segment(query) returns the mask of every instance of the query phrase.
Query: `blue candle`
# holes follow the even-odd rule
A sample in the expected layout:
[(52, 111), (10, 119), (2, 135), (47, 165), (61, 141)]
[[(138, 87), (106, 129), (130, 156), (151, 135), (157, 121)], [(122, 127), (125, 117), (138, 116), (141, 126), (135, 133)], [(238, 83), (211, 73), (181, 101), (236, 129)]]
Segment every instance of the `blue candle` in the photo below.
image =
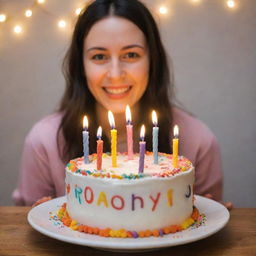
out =
[(152, 138), (153, 144), (153, 150), (154, 164), (158, 164), (158, 137), (159, 127), (157, 127), (157, 116), (155, 111), (153, 111), (152, 114), (152, 121), (154, 126), (153, 129), (152, 136), (153, 134), (153, 140)]
[(87, 164), (89, 163), (89, 137), (88, 124), (88, 120), (86, 116), (84, 116), (83, 123), (83, 145), (84, 159), (84, 163)]
[(140, 136), (141, 137), (141, 141), (139, 142), (140, 150), (139, 164), (139, 168), (138, 172), (141, 173), (143, 173), (144, 169), (144, 164), (145, 154), (146, 142), (144, 141), (145, 133), (145, 126), (143, 125), (142, 124)]

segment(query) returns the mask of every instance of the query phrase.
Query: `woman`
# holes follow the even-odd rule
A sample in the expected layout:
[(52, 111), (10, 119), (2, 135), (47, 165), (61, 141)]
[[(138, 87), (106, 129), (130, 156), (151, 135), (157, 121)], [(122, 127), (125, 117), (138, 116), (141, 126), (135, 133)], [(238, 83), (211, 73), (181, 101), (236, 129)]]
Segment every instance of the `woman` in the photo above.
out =
[[(71, 159), (82, 155), (81, 122), (83, 115), (87, 115), (89, 119), (90, 141), (90, 153), (95, 152), (96, 138), (95, 132), (100, 124), (103, 128), (105, 145), (104, 151), (109, 151), (109, 126), (107, 118), (107, 111), (111, 110), (114, 114), (118, 131), (118, 151), (126, 151), (125, 133), (125, 105), (131, 105), (135, 134), (134, 132), (135, 146), (139, 136), (139, 126), (143, 123), (148, 129), (153, 126), (150, 116), (153, 109), (158, 113), (159, 139), (159, 152), (171, 153), (171, 140), (173, 124), (178, 124), (180, 129), (180, 154), (185, 156), (191, 160), (196, 170), (195, 194), (210, 194), (216, 200), (220, 200), (222, 195), (222, 176), (219, 149), (215, 137), (203, 123), (174, 105), (173, 84), (173, 73), (169, 71), (166, 55), (155, 22), (147, 8), (137, 0), (97, 0), (87, 7), (78, 19), (73, 35), (71, 45), (64, 61), (64, 72), (66, 80), (66, 90), (58, 111), (40, 121), (35, 125), (26, 138), (22, 160), (20, 180), (18, 187), (14, 192), (13, 197), (17, 205), (31, 205), (44, 196), (56, 197), (64, 195), (64, 166)], [(147, 150), (151, 150), (151, 143), (147, 143)], [(146, 140), (150, 141), (150, 132), (146, 136)]]

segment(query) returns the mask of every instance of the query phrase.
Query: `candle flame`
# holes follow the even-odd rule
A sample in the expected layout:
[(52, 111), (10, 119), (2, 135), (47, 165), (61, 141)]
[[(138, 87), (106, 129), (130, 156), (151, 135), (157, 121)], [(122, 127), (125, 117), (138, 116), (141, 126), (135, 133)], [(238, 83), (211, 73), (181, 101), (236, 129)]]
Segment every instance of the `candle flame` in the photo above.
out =
[(115, 122), (113, 114), (111, 111), (108, 111), (108, 117), (110, 125), (112, 129), (115, 129)]
[(173, 131), (175, 139), (176, 138), (178, 138), (179, 134), (179, 129), (178, 125), (175, 125)]
[(132, 119), (131, 118), (131, 113), (129, 105), (127, 105), (126, 108), (126, 121), (128, 124), (131, 123)]
[(152, 113), (152, 121), (155, 127), (156, 125), (157, 127), (158, 122), (157, 115), (155, 110), (153, 110)]
[(83, 119), (83, 127), (86, 131), (88, 128), (88, 120), (87, 116), (84, 116)]
[(101, 139), (102, 135), (102, 128), (103, 127), (99, 126), (97, 131), (97, 135), (98, 139)]
[(141, 126), (140, 137), (143, 142), (145, 135), (145, 126), (143, 125)]

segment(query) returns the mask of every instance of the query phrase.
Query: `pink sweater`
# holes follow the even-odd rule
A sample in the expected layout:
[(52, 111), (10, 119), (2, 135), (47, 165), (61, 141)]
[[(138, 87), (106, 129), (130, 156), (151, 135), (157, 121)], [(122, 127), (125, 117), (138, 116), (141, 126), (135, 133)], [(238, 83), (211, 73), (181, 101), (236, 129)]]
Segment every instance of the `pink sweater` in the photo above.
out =
[[(16, 205), (31, 205), (39, 199), (45, 196), (59, 197), (65, 195), (65, 167), (59, 156), (57, 148), (56, 136), (61, 117), (60, 113), (55, 113), (43, 119), (35, 124), (26, 138), (22, 158), (18, 186), (15, 190), (12, 195)], [(179, 125), (180, 137), (179, 154), (185, 156), (192, 162), (195, 167), (196, 173), (195, 194), (203, 195), (209, 193), (213, 195), (216, 200), (220, 200), (222, 196), (222, 176), (220, 152), (216, 139), (210, 130), (202, 122), (179, 109), (174, 108), (173, 115), (174, 123)]]

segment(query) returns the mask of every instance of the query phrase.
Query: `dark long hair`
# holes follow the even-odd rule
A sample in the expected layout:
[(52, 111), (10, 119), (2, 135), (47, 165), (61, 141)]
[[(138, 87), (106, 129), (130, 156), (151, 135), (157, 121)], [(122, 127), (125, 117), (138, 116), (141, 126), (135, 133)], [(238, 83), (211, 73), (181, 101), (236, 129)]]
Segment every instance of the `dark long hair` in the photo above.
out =
[[(90, 153), (96, 153), (96, 138), (95, 133), (98, 126), (99, 120), (93, 119), (96, 115), (96, 101), (88, 88), (83, 62), (83, 48), (84, 40), (93, 25), (98, 21), (108, 16), (112, 15), (128, 19), (136, 25), (144, 34), (148, 47), (150, 64), (148, 84), (146, 91), (139, 101), (139, 116), (137, 124), (134, 127), (134, 136), (138, 136), (138, 132), (139, 124), (144, 124), (148, 129), (152, 127), (151, 114), (152, 110), (155, 109), (158, 115), (159, 137), (159, 152), (171, 153), (170, 140), (170, 131), (172, 124), (172, 116), (171, 103), (174, 96), (173, 91), (173, 73), (169, 71), (167, 57), (161, 41), (157, 26), (149, 10), (140, 2), (136, 0), (96, 0), (86, 7), (80, 15), (77, 21), (74, 31), (70, 47), (65, 57), (63, 64), (63, 71), (66, 81), (66, 89), (60, 105), (59, 111), (63, 113), (62, 119), (59, 127), (57, 141), (60, 146), (60, 137), (63, 136), (65, 141), (65, 147), (61, 150), (59, 145), (60, 156), (65, 161), (82, 155), (82, 126), (81, 122), (83, 115), (87, 114), (91, 121), (89, 127), (90, 135)], [(152, 151), (151, 133), (146, 133), (147, 150)], [(105, 152), (110, 151), (109, 143), (105, 134), (103, 134)]]

